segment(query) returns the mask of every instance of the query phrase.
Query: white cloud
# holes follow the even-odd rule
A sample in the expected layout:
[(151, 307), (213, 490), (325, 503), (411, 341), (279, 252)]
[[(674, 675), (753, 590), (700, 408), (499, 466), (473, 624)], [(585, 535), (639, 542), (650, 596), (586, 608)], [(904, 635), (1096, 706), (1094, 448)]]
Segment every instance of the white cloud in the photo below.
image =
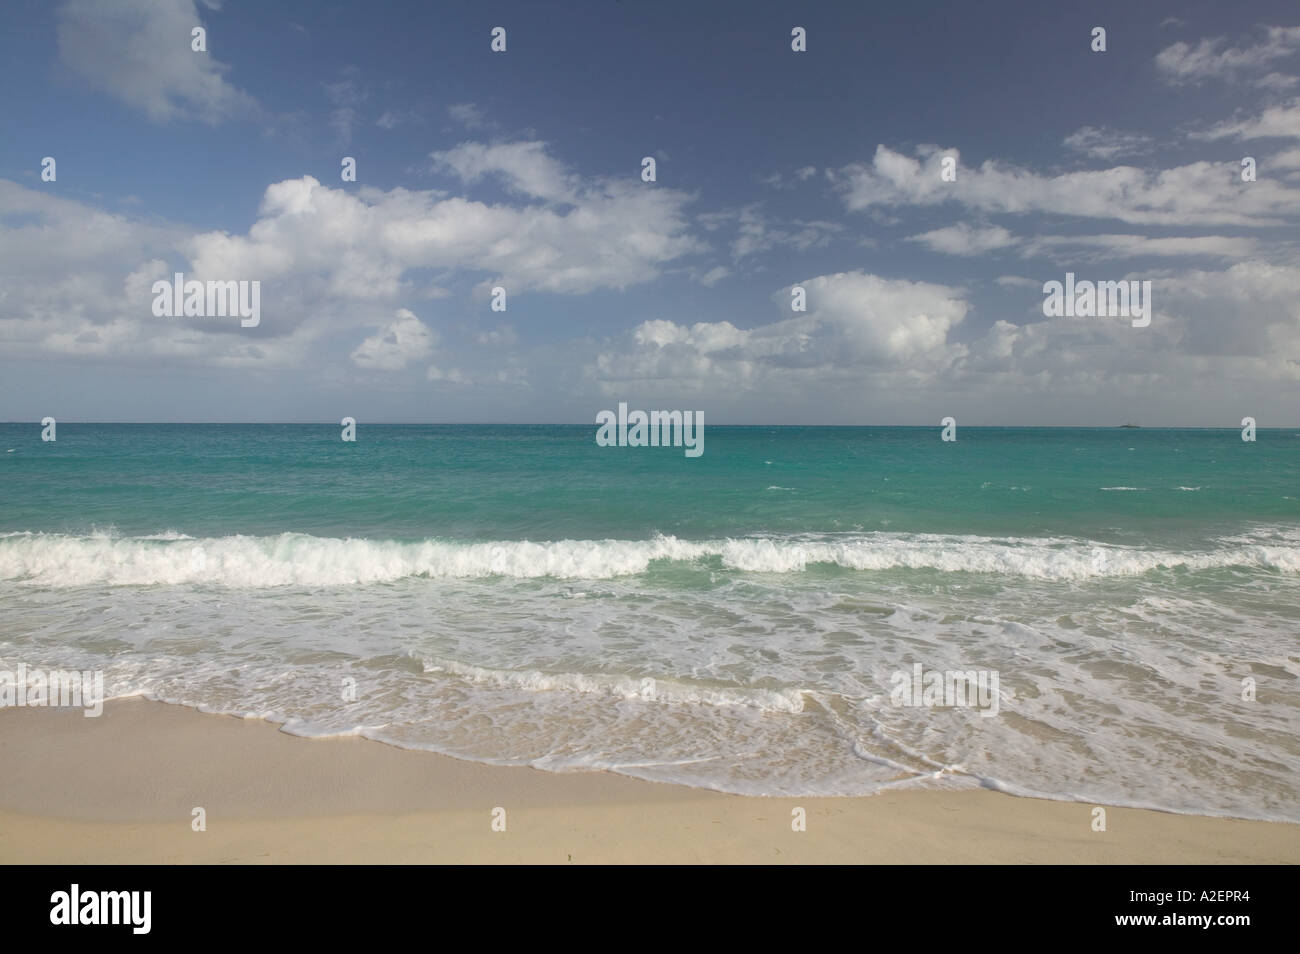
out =
[(1174, 275), (1157, 284), (1155, 291), (1166, 301), (1166, 307), (1182, 316), (1180, 349), (1194, 355), (1235, 355), (1262, 358), (1284, 377), (1300, 381), (1300, 267), (1243, 261), (1223, 271), (1195, 270)]
[(319, 335), (319, 327), (281, 328), (276, 337), (269, 311), (257, 331), (244, 333), (237, 322), (157, 318), (152, 315), (152, 282), (172, 278), (174, 269), (196, 278), (178, 251), (190, 238), (188, 229), (107, 213), (79, 202), (0, 180), (0, 353), (13, 358), (44, 355), (110, 358), (131, 362), (165, 358), (170, 363), (200, 362), (212, 365), (256, 364), (265, 367), (284, 367), (300, 363), (307, 345)]
[(704, 247), (688, 233), (683, 208), (690, 198), (677, 190), (638, 188), (640, 181), (604, 180), (574, 184), (574, 207), (563, 212), (552, 206), (489, 204), (427, 191), (329, 188), (311, 177), (276, 182), (267, 189), (257, 220), (244, 237), (212, 232), (196, 236), (189, 245), (196, 269), (207, 273), (314, 282), (322, 293), (354, 299), (386, 300), (406, 291), (406, 270), (424, 268), (486, 273), (514, 294), (528, 289), (580, 295), (602, 287), (620, 289), (654, 279), (666, 264)]
[(729, 275), (730, 271), (726, 268), (721, 266), (717, 266), (700, 275), (696, 276), (695, 280), (706, 287), (711, 287)]
[(1156, 67), (1166, 81), (1175, 84), (1194, 83), (1212, 79), (1221, 80), (1237, 80), (1245, 73), (1260, 72), (1276, 60), (1291, 57), (1300, 51), (1300, 27), (1275, 27), (1266, 27), (1264, 39), (1260, 42), (1243, 48), (1237, 47), (1224, 48), (1225, 38), (1204, 39), (1194, 46), (1180, 41), (1161, 51), (1155, 58)]
[(398, 309), (393, 320), (366, 339), (351, 353), (351, 360), (359, 367), (369, 370), (399, 371), (408, 364), (428, 357), (432, 352), (437, 336), (421, 322), (417, 316), (407, 309)]
[(470, 377), (458, 369), (443, 370), (432, 364), (425, 373), (428, 381), (448, 384), (461, 385), (470, 383)]
[(1266, 138), (1283, 138), (1300, 139), (1300, 97), (1287, 104), (1280, 104), (1268, 107), (1256, 116), (1225, 121), (1203, 131), (1191, 133), (1193, 139), (1214, 140), (1233, 138), (1248, 140)]
[(932, 251), (961, 256), (973, 256), (1015, 245), (1019, 240), (1006, 229), (1001, 227), (976, 228), (963, 222), (955, 225), (908, 237), (907, 241), (925, 243)]
[[(1001, 318), (960, 344), (952, 339), (968, 308), (960, 290), (848, 272), (800, 282), (809, 290), (809, 313), (745, 329), (729, 322), (646, 321), (616, 347), (607, 345), (587, 367), (587, 379), (603, 395), (649, 394), (731, 408), (733, 413), (758, 421), (796, 406), (825, 420), (857, 405), (860, 420), (911, 420), (960, 408), (971, 415), (1030, 422), (1043, 412), (1074, 421), (1081, 405), (1089, 409), (1083, 421), (1112, 413), (1117, 421), (1159, 417), (1188, 420), (1187, 413), (1231, 424), (1240, 418), (1239, 406), (1281, 408), (1300, 391), (1300, 267), (1242, 263), (1225, 270), (1153, 273), (1155, 314), (1151, 327), (1136, 330), (1127, 319), (1041, 319), (1042, 280), (1001, 275), (1007, 301), (1024, 298), (1013, 313), (1034, 315), (1022, 325)], [(773, 296), (782, 309), (789, 308), (788, 288)]]
[(951, 201), (986, 213), (1049, 213), (1095, 219), (1114, 219), (1133, 224), (1178, 225), (1279, 225), (1300, 215), (1300, 191), (1275, 181), (1262, 180), (1245, 186), (1240, 180), (1240, 167), (1234, 162), (1198, 162), (1155, 172), (1124, 166), (1047, 176), (991, 160), (972, 168), (960, 168), (956, 182), (943, 182), (939, 176), (942, 155), (957, 155), (956, 149), (926, 150), (918, 160), (879, 145), (871, 164), (855, 163), (836, 171), (833, 178), (849, 210), (870, 211), (879, 207), (929, 206)]
[(224, 78), (230, 67), (218, 60), (210, 35), (206, 54), (191, 50), (191, 29), (203, 25), (194, 0), (119, 0), (110, 4), (91, 0), (69, 0), (58, 10), (58, 42), (61, 61), (92, 84), (137, 109), (141, 109), (155, 123), (186, 118), (213, 124), (258, 113), (257, 101)]
[(1289, 90), (1300, 84), (1300, 77), (1276, 72), (1270, 72), (1256, 81), (1256, 85), (1262, 88), (1277, 91)]
[(817, 174), (817, 167), (809, 165), (800, 168), (791, 173), (788, 182), (784, 173), (778, 172), (758, 176), (756, 181), (776, 189), (785, 189), (792, 188), (798, 183), (806, 182)]
[(488, 124), (482, 111), (473, 103), (450, 104), (448, 111), (449, 117), (471, 130), (486, 128)]
[(1274, 168), (1287, 170), (1300, 169), (1300, 147), (1296, 147), (1270, 157), (1266, 161), (1268, 166)]
[(436, 170), (453, 172), (464, 184), (473, 184), (490, 175), (500, 176), (511, 190), (528, 197), (561, 202), (575, 202), (577, 185), (561, 164), (546, 153), (545, 143), (533, 141), (491, 144), (464, 142), (450, 150), (430, 154)]
[(1084, 126), (1065, 138), (1063, 144), (1094, 159), (1112, 160), (1120, 157), (1138, 155), (1149, 152), (1152, 144), (1151, 138), (1143, 134), (1119, 131), (1103, 127)]
[[(164, 354), (178, 361), (275, 367), (302, 365), (309, 348), (357, 328), (383, 326), (406, 300), (447, 294), (441, 286), (457, 278), (489, 276), (515, 294), (532, 290), (581, 295), (600, 289), (622, 289), (655, 279), (674, 261), (705, 249), (690, 233), (682, 209), (690, 198), (679, 191), (604, 180), (579, 183), (574, 207), (563, 211), (550, 206), (489, 204), (429, 191), (330, 188), (306, 177), (274, 183), (266, 189), (257, 219), (245, 233), (203, 232), (106, 213), (85, 204), (0, 180), (0, 351), (12, 357), (44, 353), (141, 359)], [(149, 288), (155, 279), (169, 279), (175, 270), (194, 280), (261, 281), (262, 324), (245, 332), (238, 323), (154, 318)], [(359, 362), (383, 360), (371, 345), (359, 349)]]
[(1026, 257), (1052, 255), (1059, 258), (1066, 252), (1071, 250), (1080, 255), (1080, 261), (1094, 261), (1134, 258), (1144, 256), (1161, 257), (1204, 256), (1228, 259), (1242, 259), (1258, 253), (1259, 241), (1251, 237), (1195, 236), (1154, 237), (1129, 234), (1100, 234), (1081, 236), (1040, 236), (1027, 240), (1021, 254)]
[[(935, 284), (887, 279), (858, 271), (813, 277), (799, 283), (806, 291), (808, 311), (746, 330), (726, 321), (683, 324), (664, 319), (645, 321), (632, 332), (629, 350), (601, 352), (588, 372), (610, 394), (638, 383), (656, 382), (687, 390), (726, 394), (731, 388), (748, 388), (763, 380), (810, 383), (825, 374), (870, 369), (928, 373), (948, 365), (965, 351), (948, 341), (948, 333), (964, 319), (968, 307), (958, 290)], [(773, 296), (778, 308), (790, 310), (790, 286)]]
[(772, 222), (761, 212), (758, 203), (737, 210), (709, 213), (699, 216), (699, 222), (708, 230), (715, 230), (724, 225), (735, 222), (736, 235), (731, 244), (731, 254), (736, 263), (749, 256), (782, 247), (803, 251), (828, 244), (845, 228), (838, 223), (817, 220), (807, 221)]

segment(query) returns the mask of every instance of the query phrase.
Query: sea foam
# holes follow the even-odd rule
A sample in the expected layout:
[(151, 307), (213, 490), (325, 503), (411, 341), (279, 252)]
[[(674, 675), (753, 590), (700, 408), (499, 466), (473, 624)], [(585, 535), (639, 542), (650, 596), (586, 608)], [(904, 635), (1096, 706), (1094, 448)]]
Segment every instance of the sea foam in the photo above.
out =
[(584, 540), (463, 542), (432, 540), (413, 542), (332, 538), (295, 534), (188, 539), (180, 536), (121, 537), (108, 534), (84, 536), (24, 532), (0, 537), (0, 579), (41, 586), (206, 584), (240, 588), (291, 586), (336, 586), (391, 582), (412, 577), (466, 579), (498, 576), (511, 578), (606, 579), (643, 574), (656, 562), (688, 564), (712, 561), (732, 570), (751, 573), (799, 573), (820, 565), (862, 571), (905, 569), (1006, 575), (1053, 580), (1079, 580), (1097, 577), (1136, 576), (1161, 568), (1199, 570), (1234, 566), (1300, 573), (1300, 547), (1283, 540), (1277, 544), (1230, 542), (1212, 549), (1185, 552), (1106, 545), (1084, 540), (876, 533), (820, 537), (791, 536), (690, 541), (662, 535), (645, 540)]

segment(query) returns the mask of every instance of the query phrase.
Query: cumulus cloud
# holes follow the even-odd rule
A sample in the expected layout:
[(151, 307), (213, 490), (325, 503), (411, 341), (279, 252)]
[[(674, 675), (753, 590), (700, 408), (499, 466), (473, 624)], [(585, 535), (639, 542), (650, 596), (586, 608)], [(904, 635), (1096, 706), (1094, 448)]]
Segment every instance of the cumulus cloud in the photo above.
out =
[(213, 124), (244, 116), (257, 115), (257, 101), (225, 79), (230, 67), (216, 58), (213, 36), (209, 36), (209, 52), (201, 53), (191, 50), (191, 29), (205, 25), (193, 0), (121, 0), (109, 4), (91, 0), (70, 0), (58, 10), (58, 44), (61, 61), (95, 87), (106, 92), (158, 122), (189, 118)]
[[(1204, 409), (1222, 405), (1226, 423), (1241, 402), (1300, 393), (1300, 264), (1274, 265), (1244, 261), (1224, 270), (1169, 271), (1113, 278), (1153, 278), (1155, 314), (1150, 328), (1135, 329), (1127, 319), (1041, 318), (1042, 279), (1008, 275), (997, 280), (1021, 321), (995, 318), (987, 328), (955, 338), (970, 308), (960, 289), (889, 279), (857, 272), (823, 276), (800, 283), (808, 290), (809, 313), (746, 328), (727, 321), (680, 322), (661, 318), (643, 322), (626, 338), (607, 343), (587, 369), (587, 378), (603, 395), (658, 394), (740, 409), (762, 407), (771, 415), (783, 406), (845, 408), (845, 394), (870, 395), (863, 407), (873, 418), (885, 408), (886, 420), (924, 408), (980, 410), (1006, 420), (1023, 420), (1029, 407), (1070, 419), (1070, 409), (1085, 401), (1091, 413), (1113, 413), (1119, 421), (1152, 414), (1175, 417), (1190, 403)], [(789, 308), (789, 288), (773, 296), (780, 308)], [(1138, 413), (1123, 413), (1125, 403), (1142, 405)]]
[(262, 326), (246, 332), (237, 322), (154, 317), (152, 283), (159, 279), (171, 280), (175, 270), (185, 272), (187, 278), (205, 278), (194, 273), (179, 250), (192, 238), (189, 229), (152, 220), (142, 221), (0, 180), (0, 351), (9, 357), (70, 356), (142, 361), (154, 358), (222, 366), (286, 367), (301, 363), (307, 346), (321, 333), (319, 327), (273, 329), (276, 320), (265, 306)]
[[(654, 279), (678, 259), (704, 249), (690, 233), (683, 209), (690, 197), (671, 189), (637, 189), (636, 184), (602, 181), (579, 184), (574, 206), (491, 204), (429, 191), (330, 188), (310, 177), (275, 182), (266, 189), (256, 220), (245, 233), (203, 232), (103, 212), (85, 204), (0, 180), (0, 337), (9, 353), (175, 355), (198, 361), (276, 366), (301, 362), (309, 346), (326, 335), (385, 324), (403, 298), (445, 295), (442, 280), (486, 275), (515, 294), (532, 290), (579, 295), (602, 289), (622, 289)], [(170, 279), (175, 270), (192, 280), (261, 281), (263, 323), (244, 334), (236, 323), (158, 320), (151, 315), (149, 287), (156, 279)], [(383, 360), (377, 346), (359, 348), (356, 364)]]
[(1279, 225), (1295, 219), (1300, 208), (1300, 191), (1281, 182), (1261, 180), (1243, 187), (1236, 162), (1198, 162), (1154, 172), (1130, 166), (1047, 175), (991, 160), (973, 168), (961, 168), (956, 182), (943, 182), (940, 177), (941, 158), (946, 155), (958, 155), (957, 149), (922, 150), (917, 159), (879, 145), (871, 163), (856, 163), (837, 169), (832, 178), (849, 210), (868, 211), (882, 207), (929, 206), (951, 202), (986, 213), (1046, 213), (1150, 225)]
[(399, 309), (395, 314), (394, 319), (362, 342), (352, 353), (350, 357), (354, 364), (364, 369), (389, 371), (400, 370), (413, 361), (424, 359), (431, 355), (437, 336), (422, 323), (416, 315), (407, 309)]
[[(960, 290), (937, 284), (888, 279), (861, 272), (849, 272), (817, 277), (800, 283), (807, 291), (809, 305), (808, 318), (840, 340), (824, 353), (826, 358), (868, 364), (927, 363), (943, 364), (949, 357), (948, 332), (963, 320), (969, 307)], [(776, 296), (785, 303), (791, 299), (787, 288)]]
[(538, 141), (521, 142), (487, 144), (472, 142), (462, 143), (452, 149), (431, 154), (434, 169), (453, 173), (465, 184), (474, 184), (486, 176), (499, 176), (512, 191), (532, 198), (566, 202), (576, 201), (577, 182), (566, 172), (562, 164), (547, 154), (545, 144)]
[[(777, 377), (806, 383), (815, 381), (826, 372), (849, 372), (855, 369), (929, 371), (949, 365), (964, 350), (948, 341), (949, 332), (964, 319), (969, 306), (958, 290), (935, 284), (888, 279), (858, 271), (814, 277), (799, 283), (806, 293), (807, 312), (744, 330), (727, 321), (684, 324), (657, 318), (636, 326), (625, 350), (605, 350), (588, 371), (610, 394), (645, 381), (668, 383), (694, 391), (703, 389), (718, 393)], [(774, 295), (777, 308), (790, 309), (792, 285)]]
[(323, 293), (358, 299), (390, 299), (408, 289), (404, 273), (411, 268), (486, 273), (513, 293), (530, 290), (580, 295), (601, 288), (621, 289), (656, 278), (665, 264), (704, 248), (689, 232), (683, 209), (690, 198), (677, 190), (636, 188), (639, 183), (603, 179), (576, 189), (573, 208), (562, 210), (549, 205), (490, 204), (430, 191), (330, 188), (310, 176), (272, 184), (267, 190), (257, 220), (244, 237), (220, 232), (198, 235), (189, 244), (196, 269), (208, 273), (313, 281)]
[[(1223, 271), (1195, 270), (1172, 275), (1157, 283), (1155, 292), (1161, 295), (1170, 310), (1180, 316), (1180, 350), (1191, 355), (1248, 356), (1266, 360), (1280, 376), (1300, 381), (1300, 267), (1293, 264), (1271, 264), (1256, 261), (1238, 263)], [(1232, 315), (1232, 321), (1224, 321), (1224, 315)]]

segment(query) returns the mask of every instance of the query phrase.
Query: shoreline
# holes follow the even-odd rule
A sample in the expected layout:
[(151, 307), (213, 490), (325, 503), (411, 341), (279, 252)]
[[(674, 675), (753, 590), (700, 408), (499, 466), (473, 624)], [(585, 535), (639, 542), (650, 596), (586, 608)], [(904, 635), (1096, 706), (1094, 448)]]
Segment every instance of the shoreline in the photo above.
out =
[[(274, 724), (133, 699), (108, 702), (101, 717), (87, 720), (79, 709), (9, 709), (0, 711), (0, 754), (8, 766), (23, 766), (0, 777), (0, 863), (1078, 863), (1131, 864), (1300, 863), (1300, 825), (1105, 806), (1107, 831), (1093, 831), (1094, 805), (975, 791), (902, 790), (858, 797), (787, 798), (732, 795), (601, 772), (552, 773), (526, 767), (487, 765), (356, 737), (309, 739), (284, 733)], [(795, 809), (803, 809), (807, 830), (794, 831)], [(194, 831), (196, 807), (203, 809), (206, 830)]]

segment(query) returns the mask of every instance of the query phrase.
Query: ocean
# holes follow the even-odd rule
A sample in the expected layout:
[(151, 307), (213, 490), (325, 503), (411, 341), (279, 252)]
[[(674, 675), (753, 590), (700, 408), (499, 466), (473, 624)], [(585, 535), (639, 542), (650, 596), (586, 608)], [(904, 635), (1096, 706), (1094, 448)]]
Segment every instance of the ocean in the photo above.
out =
[[(1017, 794), (1261, 819), (1300, 820), (1300, 429), (1261, 429), (1252, 444), (1235, 429), (961, 428), (951, 443), (934, 427), (706, 427), (704, 455), (689, 459), (680, 448), (597, 447), (593, 426), (372, 425), (361, 422), (355, 443), (341, 441), (339, 425), (58, 425), (57, 442), (42, 443), (38, 424), (0, 424), (0, 668), (102, 670), (108, 697), (142, 696), (210, 711), (271, 719), (300, 736), (356, 735), (473, 760), (558, 771), (599, 770), (732, 792), (777, 796), (862, 795), (890, 789), (986, 787)], [(920, 697), (921, 674), (980, 673), (992, 697)]]

